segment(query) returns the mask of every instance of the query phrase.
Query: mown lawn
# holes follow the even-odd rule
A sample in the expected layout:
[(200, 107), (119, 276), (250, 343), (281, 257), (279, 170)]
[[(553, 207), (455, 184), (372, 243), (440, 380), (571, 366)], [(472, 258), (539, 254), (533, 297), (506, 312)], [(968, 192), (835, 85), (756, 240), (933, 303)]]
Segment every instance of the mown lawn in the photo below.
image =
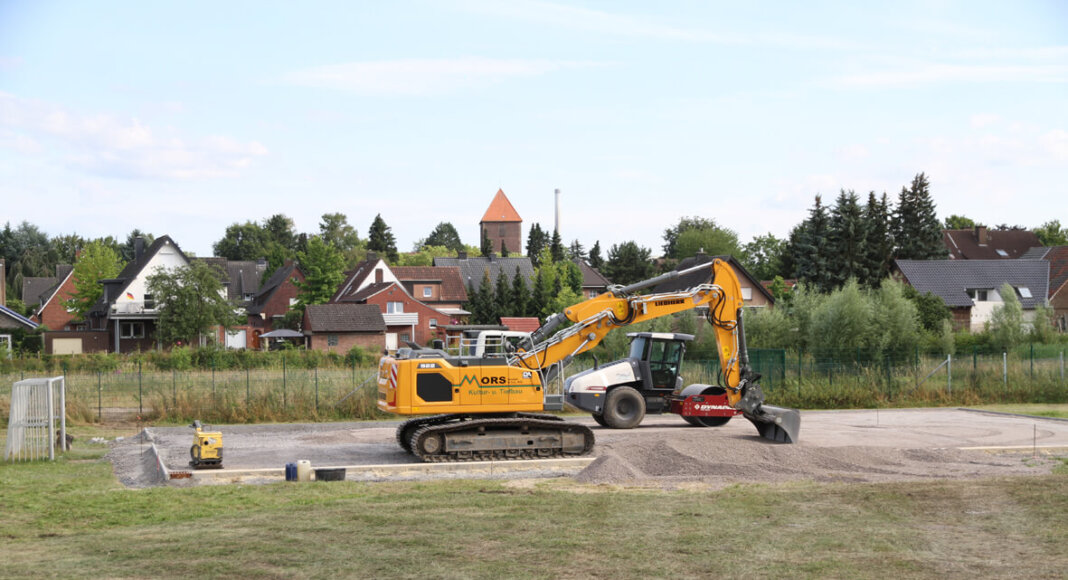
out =
[(80, 437), (75, 450), (55, 463), (0, 464), (0, 537), (4, 545), (0, 576), (113, 577), (229, 577), (635, 578), (662, 577), (887, 578), (1063, 577), (1068, 561), (1068, 467), (1048, 476), (884, 484), (836, 484), (741, 485), (719, 490), (656, 490), (577, 485), (568, 479), (547, 480), (525, 485), (476, 480), (390, 483), (321, 483), (126, 490), (116, 482), (100, 447), (89, 447)]

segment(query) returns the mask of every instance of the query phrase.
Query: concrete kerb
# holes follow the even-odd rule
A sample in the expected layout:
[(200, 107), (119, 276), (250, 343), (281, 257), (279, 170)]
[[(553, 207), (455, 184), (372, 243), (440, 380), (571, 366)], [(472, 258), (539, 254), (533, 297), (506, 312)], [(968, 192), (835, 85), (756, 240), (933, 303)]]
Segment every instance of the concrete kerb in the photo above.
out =
[[(572, 475), (581, 471), (594, 461), (594, 457), (512, 461), (491, 461), (452, 463), (426, 463), (332, 466), (311, 466), (315, 469), (345, 469), (347, 481), (378, 481), (390, 479), (397, 480), (416, 478), (426, 478), (441, 479), (471, 477), (516, 477), (526, 475), (537, 477)], [(222, 469), (179, 471), (169, 471), (168, 479), (191, 478), (198, 483), (206, 484), (247, 480), (270, 481), (284, 481), (284, 468), (263, 468), (259, 469)]]
[(1040, 420), (1045, 420), (1063, 422), (1068, 422), (1066, 418), (1044, 416), (1040, 415), (1033, 415), (989, 410), (958, 407), (957, 410), (982, 414), (986, 414), (1000, 416), (1024, 418)]

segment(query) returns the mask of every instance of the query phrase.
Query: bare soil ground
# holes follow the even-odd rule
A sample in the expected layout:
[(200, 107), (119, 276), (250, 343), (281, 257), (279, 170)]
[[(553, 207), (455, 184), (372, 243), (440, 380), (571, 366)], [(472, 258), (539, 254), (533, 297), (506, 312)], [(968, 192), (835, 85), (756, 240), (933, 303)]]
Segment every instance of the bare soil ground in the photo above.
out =
[[(639, 428), (624, 431), (599, 428), (586, 418), (568, 419), (592, 425), (597, 437), (593, 463), (573, 478), (580, 483), (670, 487), (698, 486), (715, 488), (742, 482), (828, 481), (869, 482), (967, 478), (1048, 473), (1057, 462), (1052, 456), (1068, 456), (1068, 421), (955, 409), (912, 409), (908, 410), (803, 412), (800, 442), (790, 446), (761, 440), (752, 425), (741, 417), (720, 428), (694, 428), (672, 415), (647, 417)], [(223, 431), (226, 469), (281, 468), (286, 462), (307, 459), (315, 466), (353, 466), (410, 463), (412, 458), (397, 447), (394, 438), (395, 422), (219, 426), (205, 426)], [(133, 488), (161, 483), (155, 461), (146, 459), (145, 448), (151, 444), (143, 437), (133, 437), (114, 445), (109, 453), (120, 481)], [(186, 428), (151, 428), (146, 431), (169, 469), (182, 469), (187, 465), (193, 430)]]

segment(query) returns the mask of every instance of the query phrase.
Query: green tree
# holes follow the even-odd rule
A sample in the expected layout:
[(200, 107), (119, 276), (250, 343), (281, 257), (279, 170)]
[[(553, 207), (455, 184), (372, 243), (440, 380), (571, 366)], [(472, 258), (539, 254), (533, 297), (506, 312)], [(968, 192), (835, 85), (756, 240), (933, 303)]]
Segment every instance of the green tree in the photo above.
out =
[(795, 265), (798, 280), (807, 284), (822, 292), (827, 292), (834, 288), (834, 282), (831, 271), (835, 267), (831, 264), (832, 252), (828, 242), (830, 228), (828, 216), (820, 195), (816, 195), (814, 207), (810, 211), (809, 218), (798, 228), (795, 243), (789, 248)]
[(915, 175), (910, 188), (902, 188), (896, 210), (894, 233), (897, 259), (911, 259), (924, 260), (945, 258), (948, 253), (943, 242), (942, 225), (937, 217), (935, 205), (930, 193), (929, 183), (924, 173)]
[(482, 232), (482, 236), (480, 244), (480, 255), (484, 257), (490, 256), (494, 251), (493, 244), (488, 235), (488, 232), (484, 229)]
[(147, 249), (155, 241), (155, 237), (150, 233), (144, 232), (136, 228), (127, 235), (126, 240), (120, 247), (120, 257), (123, 262), (128, 263), (134, 261), (136, 253), (137, 238), (142, 238), (143, 249)]
[(75, 263), (72, 276), (74, 289), (71, 297), (64, 305), (69, 311), (73, 312), (78, 320), (84, 320), (90, 309), (99, 301), (103, 294), (103, 287), (100, 280), (115, 278), (123, 268), (123, 263), (117, 253), (109, 246), (98, 240), (89, 243), (83, 248), (79, 257)]
[(1054, 325), (1054, 310), (1046, 305), (1038, 305), (1035, 310), (1030, 332), (1030, 337), (1033, 342), (1047, 344), (1057, 342), (1057, 331)]
[(494, 288), (490, 280), (489, 270), (487, 269), (484, 273), (477, 292), (479, 299), (476, 309), (472, 310), (472, 317), (475, 324), (495, 324), (499, 323), (499, 315), (494, 292)]
[(377, 214), (370, 227), (367, 248), (369, 250), (377, 252), (380, 256), (384, 256), (390, 263), (397, 263), (398, 259), (398, 255), (395, 237), (390, 228), (382, 218), (380, 214)]
[(886, 277), (877, 290), (872, 291), (872, 323), (878, 331), (871, 334), (872, 357), (880, 355), (899, 359), (907, 353), (913, 352), (918, 344), (921, 336), (919, 317), (916, 305), (905, 297), (903, 284)]
[(531, 316), (536, 316), (542, 319), (547, 313), (551, 314), (550, 306), (553, 295), (552, 288), (552, 280), (547, 278), (545, 272), (542, 268), (537, 268), (535, 276), (528, 311)]
[(795, 346), (791, 330), (791, 325), (785, 312), (780, 308), (759, 308), (746, 313), (744, 321), (747, 342), (750, 347), (756, 348), (787, 349)]
[(567, 250), (567, 258), (573, 260), (575, 259), (586, 260), (587, 256), (583, 246), (579, 240), (576, 239), (572, 241)]
[(69, 264), (74, 264), (77, 260), (78, 253), (88, 242), (78, 234), (69, 234), (67, 235), (62, 235), (51, 238), (50, 244), (57, 257), (58, 263)]
[(588, 260), (588, 264), (593, 268), (600, 271), (604, 265), (604, 261), (601, 252), (601, 248), (598, 239), (589, 252)]
[(829, 225), (829, 261), (834, 266), (828, 269), (828, 276), (835, 287), (839, 287), (851, 278), (861, 281), (869, 280), (866, 246), (867, 240), (867, 229), (856, 194), (851, 189), (848, 193), (843, 189), (830, 212)]
[(247, 221), (242, 224), (235, 223), (228, 226), (222, 238), (213, 244), (214, 255), (237, 261), (255, 260), (268, 257), (269, 238), (263, 228), (258, 224), (252, 221)]
[(944, 223), (944, 229), (955, 230), (973, 229), (975, 227), (980, 224), (965, 216), (954, 214), (945, 218)]
[(550, 247), (552, 258), (554, 263), (558, 263), (565, 260), (565, 252), (559, 232), (554, 229), (550, 242)]
[(427, 246), (442, 246), (447, 248), (455, 253), (463, 250), (464, 246), (456, 229), (450, 222), (440, 222), (432, 231), (429, 236), (420, 242), (417, 249)]
[(952, 321), (952, 313), (942, 298), (930, 292), (922, 294), (909, 284), (903, 288), (903, 295), (914, 304), (922, 328), (931, 333), (940, 332), (943, 321)]
[(653, 265), (650, 259), (650, 250), (640, 246), (631, 240), (611, 247), (608, 253), (608, 258), (605, 264), (605, 275), (615, 284), (627, 285), (650, 278), (653, 271)]
[(405, 254), (400, 254), (396, 265), (403, 266), (432, 266), (434, 258), (443, 257), (455, 257), (456, 253), (452, 250), (443, 246), (422, 246), (419, 251)]
[(1026, 335), (1023, 324), (1023, 313), (1022, 306), (1012, 286), (1005, 282), (998, 290), (1003, 304), (994, 307), (990, 320), (986, 323), (986, 327), (990, 334), (992, 346), (1004, 350), (1010, 350), (1023, 342)]
[(162, 342), (169, 344), (181, 342), (188, 344), (202, 344), (215, 326), (229, 328), (239, 323), (235, 310), (235, 305), (228, 301), (222, 282), (225, 273), (206, 263), (198, 260), (185, 267), (169, 270), (162, 269), (148, 277), (148, 290), (155, 298), (159, 312), (158, 334)]
[(8, 296), (21, 299), (22, 282), (25, 277), (42, 277), (54, 275), (54, 269), (58, 259), (58, 254), (50, 242), (47, 235), (36, 226), (23, 220), (16, 228), (12, 228), (8, 222), (0, 233), (0, 256), (5, 259), (7, 275)]
[(881, 198), (877, 198), (874, 191), (870, 191), (865, 208), (863, 218), (867, 235), (865, 246), (867, 278), (860, 280), (862, 284), (871, 288), (878, 287), (889, 274), (893, 245), (891, 234), (892, 223), (887, 195), (883, 193)]
[(513, 305), (512, 310), (516, 316), (530, 316), (534, 314), (530, 312), (530, 291), (528, 287), (527, 282), (521, 274), (517, 265), (512, 281), (511, 297)]
[(502, 270), (497, 277), (494, 290), (494, 308), (498, 317), (503, 316), (520, 316), (523, 314), (515, 311), (514, 301), (507, 277)]
[(702, 251), (708, 255), (726, 255), (741, 256), (741, 247), (736, 232), (728, 228), (719, 226), (714, 219), (695, 217), (682, 217), (678, 224), (666, 230), (663, 236), (665, 257), (679, 260), (693, 256)]
[(344, 257), (338, 248), (326, 242), (319, 236), (313, 236), (308, 240), (306, 251), (298, 252), (297, 259), (304, 276), (304, 281), (297, 280), (296, 285), (299, 290), (298, 303), (302, 309), (309, 304), (322, 304), (328, 302), (345, 278), (344, 270), (345, 266)]
[(777, 238), (769, 232), (765, 235), (755, 236), (752, 241), (745, 245), (742, 253), (746, 269), (759, 280), (769, 280), (781, 275), (783, 258), (786, 247), (786, 242)]
[(319, 227), (322, 241), (343, 253), (361, 247), (362, 243), (356, 230), (348, 221), (347, 216), (342, 213), (327, 213), (322, 215)]
[(267, 235), (269, 240), (273, 242), (285, 250), (288, 254), (287, 259), (293, 257), (296, 251), (301, 249), (298, 242), (299, 238), (295, 230), (294, 223), (292, 219), (282, 214), (275, 214), (266, 219), (264, 223), (263, 228)]
[(533, 223), (529, 232), (526, 246), (527, 256), (531, 261), (534, 267), (538, 267), (540, 257), (542, 250), (550, 243), (550, 237), (546, 234), (538, 223)]
[(810, 348), (817, 357), (839, 358), (847, 356), (854, 356), (856, 352), (869, 346), (873, 334), (876, 330), (873, 324), (873, 307), (855, 280), (850, 280), (841, 288), (822, 298), (811, 313), (807, 342)]
[(1047, 247), (1068, 245), (1068, 227), (1062, 228), (1059, 220), (1051, 220), (1044, 223), (1039, 227), (1033, 230), (1042, 245)]

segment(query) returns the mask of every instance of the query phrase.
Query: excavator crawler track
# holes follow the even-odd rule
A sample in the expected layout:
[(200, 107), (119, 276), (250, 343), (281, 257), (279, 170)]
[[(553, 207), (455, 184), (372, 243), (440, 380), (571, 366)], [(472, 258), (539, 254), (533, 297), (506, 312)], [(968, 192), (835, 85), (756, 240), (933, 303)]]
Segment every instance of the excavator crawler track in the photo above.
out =
[(520, 413), (509, 417), (475, 417), (456, 415), (440, 420), (442, 416), (431, 417), (436, 421), (424, 423), (412, 430), (406, 448), (424, 462), (453, 462), (499, 460), (521, 460), (583, 456), (589, 453), (594, 445), (594, 434), (587, 426), (561, 420), (556, 416)]

